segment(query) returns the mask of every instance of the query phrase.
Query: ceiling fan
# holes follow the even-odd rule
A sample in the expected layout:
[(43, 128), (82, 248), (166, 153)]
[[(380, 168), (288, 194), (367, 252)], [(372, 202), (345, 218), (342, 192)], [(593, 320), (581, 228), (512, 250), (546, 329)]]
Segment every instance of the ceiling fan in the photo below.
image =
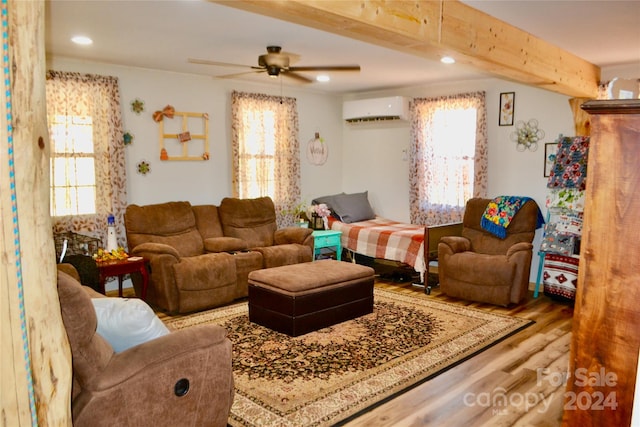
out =
[(313, 82), (313, 80), (297, 73), (308, 71), (360, 71), (360, 65), (314, 66), (290, 66), (290, 63), (297, 61), (300, 56), (290, 53), (282, 52), (280, 46), (266, 46), (267, 53), (258, 57), (258, 66), (252, 66), (199, 59), (189, 58), (187, 62), (198, 64), (230, 67), (243, 68), (250, 68), (252, 71), (230, 74), (216, 77), (223, 78), (233, 78), (242, 75), (252, 73), (261, 73), (266, 72), (269, 76), (274, 77), (281, 75), (292, 78), (305, 83)]

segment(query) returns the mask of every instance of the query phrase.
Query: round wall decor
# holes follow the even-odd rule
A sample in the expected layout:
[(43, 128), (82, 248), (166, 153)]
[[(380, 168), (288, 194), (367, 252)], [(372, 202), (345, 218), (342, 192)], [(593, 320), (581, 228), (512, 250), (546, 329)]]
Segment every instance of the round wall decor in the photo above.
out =
[(309, 141), (307, 147), (307, 158), (310, 163), (314, 165), (321, 165), (325, 163), (328, 157), (328, 148), (323, 138), (320, 139), (319, 132), (315, 132), (315, 138)]

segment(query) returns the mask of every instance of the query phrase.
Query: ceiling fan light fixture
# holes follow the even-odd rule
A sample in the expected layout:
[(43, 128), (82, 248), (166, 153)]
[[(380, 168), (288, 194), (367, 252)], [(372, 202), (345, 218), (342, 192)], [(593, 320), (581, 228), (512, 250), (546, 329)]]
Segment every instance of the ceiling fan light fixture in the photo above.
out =
[(270, 65), (266, 67), (266, 68), (268, 75), (275, 78), (276, 77), (280, 74), (280, 68), (276, 66), (272, 65)]
[(450, 56), (443, 56), (440, 61), (445, 64), (453, 64), (456, 62), (454, 58)]
[[(265, 73), (272, 78), (276, 78), (282, 74), (285, 77), (296, 80), (300, 83), (312, 83), (314, 79), (299, 73), (310, 72), (314, 74), (320, 72), (345, 72), (360, 71), (360, 65), (296, 66), (289, 66), (291, 56), (295, 62), (299, 59), (299, 55), (283, 52), (279, 46), (267, 46), (267, 53), (258, 56), (258, 66), (243, 65), (200, 59), (189, 58), (187, 62), (197, 64), (243, 68), (252, 70), (239, 73), (229, 74), (216, 77), (223, 78), (234, 78), (241, 75), (257, 73)], [(326, 82), (330, 81), (329, 75), (323, 74), (316, 76), (315, 80), (320, 82)]]

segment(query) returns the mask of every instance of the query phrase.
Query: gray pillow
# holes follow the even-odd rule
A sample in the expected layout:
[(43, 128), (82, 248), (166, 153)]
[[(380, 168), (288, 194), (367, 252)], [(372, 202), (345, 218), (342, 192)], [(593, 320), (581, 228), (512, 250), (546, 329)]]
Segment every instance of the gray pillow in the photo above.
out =
[(323, 203), (327, 205), (328, 209), (332, 210), (333, 203), (336, 196), (342, 195), (346, 194), (343, 192), (335, 195), (324, 196), (316, 198), (312, 200), (312, 204), (315, 205), (321, 204)]
[(375, 218), (375, 214), (368, 200), (368, 191), (362, 192), (364, 193), (342, 194), (333, 196), (332, 203), (332, 209), (339, 217), (342, 222), (347, 223), (369, 220)]

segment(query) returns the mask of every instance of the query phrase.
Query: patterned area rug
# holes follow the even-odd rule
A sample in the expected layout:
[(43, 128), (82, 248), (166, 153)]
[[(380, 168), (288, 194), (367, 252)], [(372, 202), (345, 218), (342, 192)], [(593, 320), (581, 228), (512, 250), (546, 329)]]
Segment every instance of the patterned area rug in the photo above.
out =
[(168, 327), (175, 330), (209, 322), (221, 325), (229, 331), (229, 337), (233, 344), (233, 365), (236, 393), (229, 420), (231, 426), (326, 426), (338, 424), (442, 372), (533, 323), (527, 320), (436, 301), (420, 294), (410, 296), (375, 288), (374, 313), (295, 338), (290, 337), (249, 322), (247, 302), (165, 321)]

